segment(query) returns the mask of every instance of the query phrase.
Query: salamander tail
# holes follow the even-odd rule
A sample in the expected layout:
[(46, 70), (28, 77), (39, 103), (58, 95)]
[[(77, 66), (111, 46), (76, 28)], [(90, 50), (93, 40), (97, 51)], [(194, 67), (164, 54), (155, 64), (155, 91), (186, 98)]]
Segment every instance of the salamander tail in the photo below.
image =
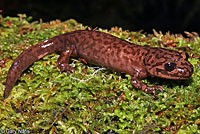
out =
[(32, 64), (36, 61), (40, 59), (46, 55), (53, 53), (57, 51), (59, 51), (60, 47), (62, 48), (60, 42), (56, 39), (58, 39), (58, 37), (54, 37), (54, 38), (49, 39), (41, 42), (33, 46), (32, 46), (28, 49), (24, 51), (15, 59), (8, 72), (8, 75), (6, 80), (4, 93), (3, 98), (4, 99), (8, 97), (10, 92), (18, 79), (24, 70), (26, 69)]

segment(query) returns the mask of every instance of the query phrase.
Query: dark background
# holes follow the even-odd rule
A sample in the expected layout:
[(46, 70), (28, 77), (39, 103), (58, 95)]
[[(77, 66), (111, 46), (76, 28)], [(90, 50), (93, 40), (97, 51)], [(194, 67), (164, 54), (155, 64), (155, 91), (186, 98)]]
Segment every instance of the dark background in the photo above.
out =
[(41, 18), (44, 22), (56, 19), (59, 19), (63, 21), (71, 18), (75, 19), (79, 22), (94, 28), (96, 27), (105, 28), (109, 29), (114, 26), (118, 26), (131, 31), (137, 31), (142, 29), (148, 33), (152, 33), (152, 29), (155, 29), (164, 33), (168, 31), (172, 33), (182, 33), (186, 31), (192, 32), (193, 31), (200, 33), (200, 0), (63, 0), (65, 1), (57, 0), (0, 0), (0, 9), (3, 10), (3, 16), (17, 16), (18, 13), (24, 13), (33, 17), (33, 21), (38, 20)]

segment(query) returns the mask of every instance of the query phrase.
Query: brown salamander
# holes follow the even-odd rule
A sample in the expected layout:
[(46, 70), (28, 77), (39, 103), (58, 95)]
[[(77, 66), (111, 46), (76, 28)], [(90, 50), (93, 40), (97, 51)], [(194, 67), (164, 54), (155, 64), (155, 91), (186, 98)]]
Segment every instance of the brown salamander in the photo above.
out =
[(6, 79), (4, 94), (4, 98), (7, 98), (11, 90), (22, 73), (26, 69), (33, 63), (46, 55), (57, 52), (62, 52), (58, 60), (58, 66), (61, 72), (65, 71), (68, 73), (75, 70), (69, 65), (69, 57), (77, 57), (84, 58), (87, 62), (101, 66), (103, 66), (109, 69), (129, 74), (132, 76), (131, 84), (135, 87), (147, 93), (153, 93), (155, 96), (155, 89), (158, 89), (162, 91), (162, 87), (158, 85), (153, 86), (149, 86), (141, 81), (144, 77), (153, 76), (169, 79), (181, 80), (189, 78), (193, 73), (193, 68), (192, 64), (188, 60), (188, 54), (184, 52), (179, 52), (167, 49), (136, 45), (106, 33), (95, 31), (81, 30), (64, 34), (48, 39), (37, 44), (22, 52), (14, 61), (8, 72), (7, 81)]

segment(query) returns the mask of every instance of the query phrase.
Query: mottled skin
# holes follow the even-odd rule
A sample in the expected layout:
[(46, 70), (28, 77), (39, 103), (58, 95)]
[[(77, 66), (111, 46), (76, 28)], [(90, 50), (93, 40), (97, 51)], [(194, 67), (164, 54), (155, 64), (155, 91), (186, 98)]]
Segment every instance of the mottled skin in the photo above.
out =
[(109, 69), (129, 74), (132, 76), (131, 84), (135, 87), (147, 93), (155, 93), (155, 89), (163, 90), (161, 86), (148, 86), (140, 80), (149, 76), (156, 76), (161, 78), (172, 79), (180, 79), (180, 80), (189, 78), (193, 72), (193, 67), (188, 61), (188, 57), (187, 53), (174, 51), (161, 48), (154, 48), (147, 46), (140, 46), (126, 41), (105, 33), (96, 31), (90, 31), (84, 30), (80, 31), (77, 31), (71, 32), (57, 36), (53, 38), (43, 41), (31, 47), (20, 54), (14, 61), (8, 73), (4, 93), (4, 98), (7, 98), (11, 90), (22, 73), (28, 67), (33, 63), (46, 55), (53, 53), (61, 53), (61, 54), (58, 60), (58, 66), (61, 72), (65, 71), (68, 73), (75, 70), (69, 65), (69, 57), (77, 57), (84, 58), (87, 62), (101, 66), (103, 66)]

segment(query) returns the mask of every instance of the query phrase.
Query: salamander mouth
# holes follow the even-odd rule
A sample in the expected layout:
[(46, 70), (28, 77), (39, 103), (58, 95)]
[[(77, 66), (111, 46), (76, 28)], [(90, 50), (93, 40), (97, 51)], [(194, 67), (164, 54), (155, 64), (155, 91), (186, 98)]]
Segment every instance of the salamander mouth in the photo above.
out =
[(188, 70), (184, 72), (184, 71), (179, 70), (179, 72), (173, 74), (169, 74), (169, 79), (179, 80), (183, 80), (187, 79), (191, 77), (193, 73), (193, 68), (189, 68), (191, 69), (186, 69)]
[(161, 78), (166, 79), (179, 80), (185, 80), (191, 77), (189, 76), (184, 76), (170, 75), (166, 75), (166, 74), (163, 76), (158, 76)]
[(185, 80), (191, 77), (189, 76), (180, 76), (182, 77), (178, 76), (180, 77), (174, 77), (170, 79), (179, 80)]

